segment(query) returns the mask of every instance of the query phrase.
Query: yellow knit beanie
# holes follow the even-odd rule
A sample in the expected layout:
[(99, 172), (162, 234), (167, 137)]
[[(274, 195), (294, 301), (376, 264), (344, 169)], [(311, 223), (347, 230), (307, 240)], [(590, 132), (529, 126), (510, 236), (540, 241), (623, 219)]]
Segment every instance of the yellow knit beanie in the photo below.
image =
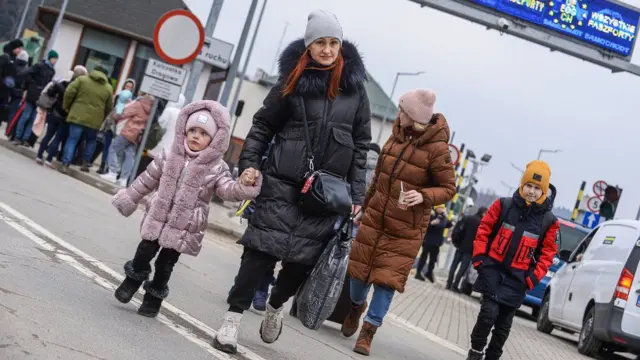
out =
[(528, 164), (522, 177), (519, 190), (520, 194), (524, 198), (522, 191), (524, 185), (528, 183), (532, 183), (538, 185), (542, 189), (543, 193), (541, 197), (535, 202), (542, 204), (546, 200), (550, 182), (551, 172), (549, 165), (545, 162), (540, 160), (534, 160)]

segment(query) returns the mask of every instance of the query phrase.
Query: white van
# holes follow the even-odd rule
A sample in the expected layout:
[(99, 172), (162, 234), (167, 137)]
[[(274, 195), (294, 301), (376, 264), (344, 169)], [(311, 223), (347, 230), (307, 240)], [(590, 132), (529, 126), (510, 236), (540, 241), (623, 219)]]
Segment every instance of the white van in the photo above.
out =
[(562, 250), (558, 256), (568, 263), (554, 274), (546, 290), (537, 325), (539, 331), (549, 333), (555, 328), (580, 333), (578, 351), (592, 357), (602, 351), (640, 353), (640, 221), (614, 220), (602, 224), (586, 236), (573, 252)]

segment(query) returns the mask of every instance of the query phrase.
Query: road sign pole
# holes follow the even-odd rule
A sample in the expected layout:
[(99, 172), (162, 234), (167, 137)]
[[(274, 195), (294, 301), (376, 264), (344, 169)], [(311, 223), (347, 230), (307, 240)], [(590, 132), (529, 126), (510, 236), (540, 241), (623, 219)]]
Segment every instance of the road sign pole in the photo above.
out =
[(236, 78), (239, 65), (247, 39), (250, 28), (256, 11), (258, 0), (252, 0), (245, 22), (233, 61), (228, 71), (222, 94), (221, 95), (219, 101), (223, 106), (227, 106), (227, 103)]
[(586, 188), (586, 181), (583, 181), (580, 188), (578, 195), (571, 218), (572, 222), (575, 222), (578, 216), (579, 212), (579, 207), (583, 197), (585, 188)]
[(21, 38), (23, 26), (24, 26), (24, 22), (27, 14), (30, 8), (31, 2), (31, 0), (27, 0), (24, 8), (18, 25), (16, 29), (15, 39), (16, 38)]
[(68, 3), (69, 0), (64, 0), (59, 12), (59, 13), (49, 39), (45, 54), (48, 54), (49, 51), (52, 50), (58, 35), (61, 24), (64, 17), (65, 13)]
[[(186, 100), (185, 104), (192, 102), (204, 66), (204, 62), (197, 60), (192, 63), (191, 69), (186, 89), (185, 88), (184, 95)], [(210, 11), (205, 30), (205, 36), (213, 36), (222, 7), (224, 0), (214, 0)]]
[(137, 152), (134, 161), (134, 165), (128, 180), (128, 185), (132, 184), (136, 177), (137, 172), (146, 143), (149, 135), (158, 105), (158, 100), (159, 99), (155, 98), (151, 109), (147, 123), (145, 128), (141, 142), (138, 146)]
[[(229, 108), (230, 114), (234, 114), (239, 99), (240, 93), (244, 79), (248, 70), (249, 64), (251, 57), (252, 53), (261, 24), (262, 20), (268, 1), (269, 0), (264, 0), (263, 5), (260, 12), (255, 30), (250, 44), (245, 62), (243, 66), (242, 75), (238, 80), (233, 99)], [(231, 128), (234, 129), (238, 118), (237, 116), (233, 118)], [(233, 129), (229, 136), (233, 138)]]

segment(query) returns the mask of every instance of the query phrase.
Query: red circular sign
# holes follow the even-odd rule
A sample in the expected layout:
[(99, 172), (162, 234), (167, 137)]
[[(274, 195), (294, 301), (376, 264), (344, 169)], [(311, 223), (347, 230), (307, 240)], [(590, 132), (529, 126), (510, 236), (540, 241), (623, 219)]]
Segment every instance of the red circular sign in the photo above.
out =
[(595, 195), (601, 198), (605, 195), (605, 191), (608, 185), (605, 181), (601, 180), (594, 182), (593, 189)]
[(598, 213), (600, 209), (600, 206), (602, 202), (598, 197), (592, 197), (588, 199), (587, 204), (588, 209), (593, 213)]
[(448, 144), (451, 157), (452, 161), (452, 165), (455, 166), (457, 165), (460, 159), (460, 152), (458, 148), (454, 145), (452, 144)]
[(199, 54), (204, 43), (205, 39), (204, 29), (200, 21), (192, 12), (186, 10), (178, 9), (165, 13), (158, 21), (154, 29), (154, 48), (157, 54), (165, 61), (171, 64), (178, 65), (182, 65), (193, 61)]

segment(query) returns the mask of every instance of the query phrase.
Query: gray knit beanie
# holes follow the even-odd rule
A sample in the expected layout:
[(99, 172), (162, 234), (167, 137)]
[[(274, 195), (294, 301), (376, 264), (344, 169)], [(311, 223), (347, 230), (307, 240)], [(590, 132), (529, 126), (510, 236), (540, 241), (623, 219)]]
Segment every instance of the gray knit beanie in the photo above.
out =
[(308, 21), (304, 38), (305, 46), (306, 48), (317, 39), (325, 37), (330, 37), (338, 39), (342, 44), (343, 36), (343, 30), (336, 16), (333, 14), (323, 10), (315, 10), (309, 14)]

